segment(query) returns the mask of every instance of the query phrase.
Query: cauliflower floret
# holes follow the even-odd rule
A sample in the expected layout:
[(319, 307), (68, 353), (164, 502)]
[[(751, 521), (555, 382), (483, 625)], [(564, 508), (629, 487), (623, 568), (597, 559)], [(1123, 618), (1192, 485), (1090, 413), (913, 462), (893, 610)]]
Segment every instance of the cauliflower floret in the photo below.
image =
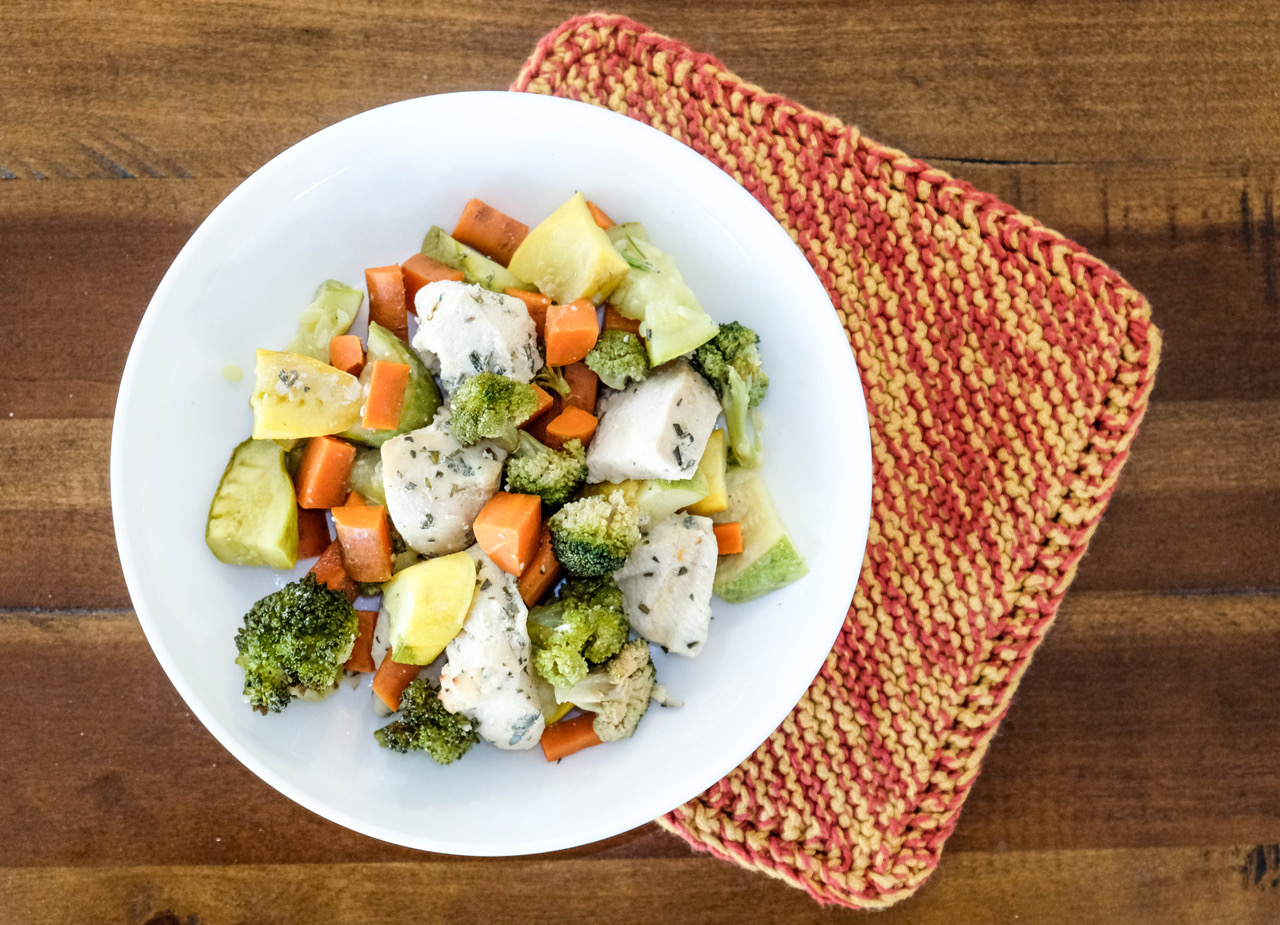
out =
[(420, 326), (411, 343), (430, 370), (439, 375), (444, 392), (451, 393), (468, 377), (483, 371), (493, 372), (527, 384), (544, 364), (537, 349), (535, 325), (524, 303), (519, 299), (460, 282), (440, 280), (423, 287), (414, 298)]
[(629, 642), (608, 662), (571, 687), (554, 689), (557, 702), (569, 703), (594, 713), (593, 728), (603, 743), (632, 736), (645, 713), (655, 689), (656, 674), (646, 642), (637, 639)]

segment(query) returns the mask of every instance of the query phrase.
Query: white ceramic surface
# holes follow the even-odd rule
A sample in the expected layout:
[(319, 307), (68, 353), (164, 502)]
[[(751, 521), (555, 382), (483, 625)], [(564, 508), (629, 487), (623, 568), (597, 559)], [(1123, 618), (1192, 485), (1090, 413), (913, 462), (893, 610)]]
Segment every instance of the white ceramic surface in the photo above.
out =
[[(193, 712), (232, 754), (278, 791), (339, 824), (393, 843), (457, 855), (509, 855), (551, 851), (602, 839), (647, 822), (704, 790), (752, 752), (787, 714), (816, 674), (842, 623), (863, 558), (872, 478), (865, 404), (848, 344), (824, 290), (787, 234), (739, 185), (693, 151), (647, 126), (605, 110), (564, 100), (516, 93), (462, 93), (405, 101), (355, 116), (302, 141), (261, 168), (218, 206), (187, 243), (160, 284), (137, 332), (121, 384), (113, 432), (111, 483), (115, 531), (126, 580), (142, 627), (166, 672)], [(651, 710), (635, 737), (547, 765), (540, 750), (510, 754), (482, 744), (453, 766), (439, 768), (424, 755), (402, 756), (376, 747), (368, 680), (319, 704), (300, 702), (265, 718), (244, 704), (232, 637), (251, 603), (293, 576), (218, 563), (202, 542), (207, 506), (230, 451), (251, 429), (250, 395), (254, 347), (282, 348), (320, 280), (332, 277), (361, 287), (363, 268), (397, 262), (414, 253), (431, 223), (451, 227), (466, 200), (475, 195), (533, 225), (579, 188), (617, 220), (641, 220), (655, 243), (677, 257), (685, 277), (713, 318), (740, 320), (759, 331), (771, 387), (762, 409), (767, 422), (765, 475), (812, 573), (783, 591), (745, 605), (716, 604), (710, 639), (697, 660), (655, 653), (660, 679), (686, 706)], [(233, 385), (220, 372), (230, 362), (245, 368), (245, 381)]]

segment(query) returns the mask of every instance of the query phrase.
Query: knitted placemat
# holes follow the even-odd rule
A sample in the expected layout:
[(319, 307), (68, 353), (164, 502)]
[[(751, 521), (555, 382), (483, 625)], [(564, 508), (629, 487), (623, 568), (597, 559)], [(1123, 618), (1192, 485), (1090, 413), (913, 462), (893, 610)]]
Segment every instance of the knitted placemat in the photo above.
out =
[(511, 88), (600, 104), (656, 127), (697, 150), (744, 185), (790, 232), (825, 285), (854, 350), (870, 415), (874, 481), (870, 531), (860, 581), (838, 641), (806, 695), (769, 739), (724, 780), (658, 821), (696, 848), (783, 879), (823, 902), (881, 908), (912, 894), (935, 868), (985, 750), (1036, 647), (1047, 630), (1106, 506), (1147, 403), (1161, 344), (1147, 301), (1110, 268), (1067, 239), (966, 183), (861, 136), (856, 129), (742, 81), (714, 59), (623, 17), (592, 14), (567, 21), (543, 39)]

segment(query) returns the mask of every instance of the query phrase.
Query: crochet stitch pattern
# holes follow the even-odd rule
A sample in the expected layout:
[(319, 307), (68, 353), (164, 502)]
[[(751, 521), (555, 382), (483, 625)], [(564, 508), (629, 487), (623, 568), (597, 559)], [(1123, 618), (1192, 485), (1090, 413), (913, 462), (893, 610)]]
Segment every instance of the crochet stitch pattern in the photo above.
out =
[(591, 14), (566, 21), (541, 41), (511, 88), (598, 104), (651, 125), (690, 146), (734, 177), (788, 230), (824, 284), (848, 335), (863, 381), (871, 426), (874, 479), (870, 534), (857, 590), (836, 644), (806, 695), (769, 739), (723, 780), (658, 821), (695, 848), (782, 879), (825, 903), (879, 909), (911, 895), (935, 868), (988, 745), (1040, 640), (1049, 628), (1111, 495), (1148, 401), (1161, 345), (1146, 300), (1105, 264), (1017, 210), (928, 165), (863, 137), (854, 128), (741, 81), (716, 60), (621, 16)]

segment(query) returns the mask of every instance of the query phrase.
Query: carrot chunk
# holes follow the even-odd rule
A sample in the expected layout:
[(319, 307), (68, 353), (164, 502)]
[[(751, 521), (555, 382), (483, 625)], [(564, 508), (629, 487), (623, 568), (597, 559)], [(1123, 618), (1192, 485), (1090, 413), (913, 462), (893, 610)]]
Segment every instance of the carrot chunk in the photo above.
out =
[(549, 530), (542, 527), (538, 549), (529, 565), (520, 576), (518, 584), (522, 599), (527, 606), (532, 606), (539, 602), (560, 578), (562, 568), (553, 553)]
[(508, 265), (513, 254), (529, 233), (529, 227), (479, 199), (473, 198), (466, 205), (451, 237), (499, 262), (504, 266)]
[(547, 365), (563, 366), (582, 360), (596, 343), (600, 330), (596, 307), (587, 299), (581, 299), (563, 305), (553, 304), (547, 310), (544, 337)]
[(410, 257), (400, 265), (405, 291), (406, 311), (416, 315), (415, 297), (418, 291), (430, 282), (441, 281), (462, 281), (466, 278), (463, 271), (452, 268), (420, 252)]
[(546, 427), (544, 443), (552, 448), (560, 449), (571, 439), (579, 439), (585, 447), (594, 434), (598, 420), (596, 416), (575, 406), (568, 406), (554, 419)]
[(402, 340), (408, 341), (408, 328), (404, 277), (398, 264), (364, 270), (369, 296), (369, 320), (389, 330)]
[(399, 663), (392, 660), (390, 649), (377, 669), (372, 682), (372, 691), (393, 711), (398, 711), (401, 696), (410, 683), (418, 676), (421, 666)]
[(297, 517), (299, 536), (298, 559), (308, 558), (320, 556), (330, 543), (329, 529), (323, 509), (305, 509), (299, 508)]
[(741, 522), (730, 522), (713, 526), (713, 531), (717, 541), (719, 555), (725, 555), (741, 553), (744, 549)]
[(329, 350), (329, 361), (331, 365), (340, 370), (354, 376), (358, 376), (365, 365), (364, 349), (359, 337), (347, 334), (337, 336), (331, 339)]
[(402, 408), (409, 382), (410, 365), (384, 361), (376, 361), (372, 364), (362, 421), (362, 427), (371, 430), (392, 430), (398, 428)]
[(640, 320), (628, 318), (611, 306), (607, 306), (605, 310), (603, 328), (605, 330), (620, 330), (639, 336), (640, 332)]
[(551, 394), (534, 383), (533, 387), (538, 401), (537, 407), (532, 415), (519, 426), (527, 430), (531, 424), (540, 418), (550, 410), (555, 405), (555, 399)]
[(368, 505), (354, 506), (346, 505), (331, 509), (346, 571), (356, 582), (381, 582), (391, 579), (394, 556), (386, 508), (380, 505)]
[(593, 202), (587, 199), (587, 206), (597, 226), (606, 231), (617, 224), (597, 205)]
[(298, 503), (300, 507), (309, 509), (330, 508), (343, 503), (348, 493), (348, 483), (356, 453), (355, 447), (344, 441), (332, 436), (320, 436), (309, 439), (304, 449), (296, 477)]
[(600, 380), (597, 374), (581, 361), (564, 366), (562, 373), (570, 389), (570, 393), (566, 400), (566, 404), (594, 414)]
[(316, 576), (316, 580), (333, 590), (339, 591), (345, 594), (349, 600), (354, 601), (358, 596), (358, 588), (347, 573), (343, 563), (341, 543), (337, 540), (333, 540), (308, 572)]
[(541, 528), (541, 500), (538, 496), (503, 492), (498, 492), (486, 504), (477, 516), (473, 525), (476, 541), (493, 562), (505, 571), (519, 577), (534, 559), (539, 545)]
[(545, 338), (545, 326), (547, 311), (551, 304), (551, 297), (538, 293), (530, 292), (512, 287), (505, 287), (504, 294), (521, 299), (525, 304), (530, 316), (534, 322), (537, 336), (540, 340)]
[(344, 665), (346, 670), (365, 673), (375, 671), (376, 666), (372, 657), (372, 644), (378, 615), (378, 611), (357, 610), (358, 632), (353, 647), (351, 655)]
[(585, 712), (577, 716), (554, 723), (545, 728), (540, 741), (547, 762), (554, 762), (588, 747), (603, 744), (593, 727), (594, 713)]

